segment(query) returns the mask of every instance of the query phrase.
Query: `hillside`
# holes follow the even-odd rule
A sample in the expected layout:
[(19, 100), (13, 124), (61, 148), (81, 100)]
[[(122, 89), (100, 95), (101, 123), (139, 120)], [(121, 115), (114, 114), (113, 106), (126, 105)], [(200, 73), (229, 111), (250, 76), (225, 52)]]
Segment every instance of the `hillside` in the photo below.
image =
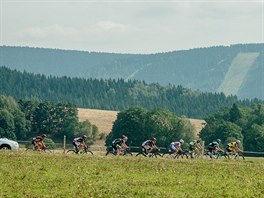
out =
[[(107, 134), (111, 131), (112, 127), (113, 124), (116, 119), (118, 111), (107, 111), (103, 110), (91, 109), (78, 108), (78, 116), (80, 121), (83, 121), (87, 119), (93, 124), (97, 126), (99, 130), (99, 132), (103, 132)], [(194, 126), (195, 129), (198, 134), (204, 126), (205, 121), (204, 120), (196, 119), (190, 119), (190, 121)]]
[(193, 89), (194, 90), (198, 89), (207, 92), (223, 92), (227, 95), (236, 95), (240, 98), (253, 98), (264, 99), (264, 82), (262, 79), (264, 75), (264, 43), (260, 44), (242, 44), (227, 46), (220, 46), (205, 48), (201, 48), (179, 51), (167, 52), (155, 54), (124, 54), (102, 53), (67, 50), (19, 47), (0, 46), (0, 66), (4, 66), (21, 71), (26, 71), (49, 76), (63, 76), (84, 78), (109, 79), (123, 79), (127, 81), (133, 79), (145, 81), (147, 83), (158, 83), (162, 85), (174, 84)]

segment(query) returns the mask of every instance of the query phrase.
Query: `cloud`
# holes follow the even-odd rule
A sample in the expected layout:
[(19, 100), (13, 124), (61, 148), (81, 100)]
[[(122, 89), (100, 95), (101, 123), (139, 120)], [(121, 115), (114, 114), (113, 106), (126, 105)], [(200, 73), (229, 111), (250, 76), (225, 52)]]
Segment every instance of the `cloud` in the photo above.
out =
[(64, 26), (56, 24), (48, 26), (42, 27), (35, 26), (31, 27), (28, 27), (19, 31), (19, 32), (15, 34), (21, 38), (36, 39), (42, 39), (56, 37), (60, 38), (61, 37), (65, 38), (66, 37), (79, 37), (92, 36), (105, 34), (110, 33), (115, 33), (120, 35), (121, 33), (125, 33), (136, 29), (129, 25), (126, 25), (119, 23), (111, 21), (99, 21), (94, 24), (90, 26), (87, 27), (83, 26), (79, 27), (69, 26)]
[(23, 38), (42, 39), (50, 37), (63, 36), (63, 37), (68, 36), (72, 36), (80, 34), (80, 31), (77, 29), (73, 27), (67, 27), (55, 24), (50, 26), (42, 27), (32, 26), (34, 27), (28, 27), (18, 32), (17, 35), (22, 38)]
[(96, 26), (100, 29), (104, 31), (112, 30), (123, 31), (123, 32), (129, 29), (129, 26), (124, 25), (120, 23), (116, 23), (111, 21), (101, 21), (97, 22)]

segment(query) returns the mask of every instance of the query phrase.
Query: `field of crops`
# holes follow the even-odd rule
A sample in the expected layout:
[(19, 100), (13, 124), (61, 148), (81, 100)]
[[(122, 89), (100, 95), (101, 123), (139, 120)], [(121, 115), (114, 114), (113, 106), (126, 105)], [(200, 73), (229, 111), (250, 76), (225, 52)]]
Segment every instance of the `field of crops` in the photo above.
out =
[(0, 197), (264, 197), (264, 158), (248, 158), (245, 160), (233, 160), (222, 159), (218, 160), (202, 159), (186, 159), (150, 158), (130, 156), (123, 157), (96, 155), (67, 155), (60, 153), (54, 153), (50, 154), (39, 152), (16, 152), (0, 151)]

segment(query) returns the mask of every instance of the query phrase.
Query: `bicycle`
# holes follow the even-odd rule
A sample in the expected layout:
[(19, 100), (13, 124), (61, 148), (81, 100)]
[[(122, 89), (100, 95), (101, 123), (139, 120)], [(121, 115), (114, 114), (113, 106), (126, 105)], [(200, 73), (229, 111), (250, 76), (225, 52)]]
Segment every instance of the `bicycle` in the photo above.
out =
[(163, 157), (163, 154), (159, 153), (159, 150), (157, 149), (153, 149), (151, 152), (147, 153), (146, 153), (142, 151), (141, 151), (135, 155), (137, 156), (142, 155), (146, 157), (155, 157), (155, 158), (159, 157)]
[(231, 158), (235, 159), (239, 160), (239, 159), (241, 156), (244, 161), (245, 159), (243, 152), (244, 151), (238, 150), (240, 151), (236, 151), (232, 153), (225, 152), (228, 154), (228, 158), (230, 158), (233, 159)]
[(38, 151), (48, 153), (52, 153), (54, 152), (47, 147), (41, 147), (40, 149), (36, 149), (33, 145), (33, 147), (29, 147), (25, 149), (26, 152), (31, 151), (35, 151), (33, 152)]
[(223, 150), (219, 150), (215, 152), (215, 155), (216, 159), (220, 159), (221, 157), (230, 158), (227, 152)]
[(170, 158), (177, 159), (175, 158), (179, 159), (181, 156), (182, 160), (184, 158), (189, 158), (189, 151), (187, 150), (181, 150), (183, 151), (173, 152), (168, 152), (163, 154), (162, 157), (166, 157), (167, 153), (168, 154)]
[(197, 158), (202, 157), (203, 149), (204, 148), (194, 148), (196, 149), (189, 150), (189, 156), (192, 158)]
[(77, 151), (74, 149), (70, 149), (66, 151), (66, 154), (89, 154), (94, 155), (92, 151), (88, 149), (90, 148), (87, 147), (85, 147), (83, 148), (78, 151)]
[[(133, 156), (133, 155), (129, 148), (128, 147), (126, 148), (122, 148), (120, 154), (120, 156), (127, 156), (128, 155)], [(111, 148), (113, 147), (109, 147), (107, 150), (106, 155), (105, 153), (106, 156), (110, 154), (113, 155), (115, 155), (116, 157), (117, 153)]]

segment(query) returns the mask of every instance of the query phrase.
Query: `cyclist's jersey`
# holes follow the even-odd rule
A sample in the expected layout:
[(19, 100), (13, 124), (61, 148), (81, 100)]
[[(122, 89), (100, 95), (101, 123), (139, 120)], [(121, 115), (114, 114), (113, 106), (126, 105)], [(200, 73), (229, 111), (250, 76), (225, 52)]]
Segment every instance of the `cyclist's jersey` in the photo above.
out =
[(179, 142), (171, 142), (170, 147), (170, 148), (175, 147), (176, 148), (180, 148), (181, 147), (181, 143)]
[(237, 142), (232, 142), (228, 144), (227, 143), (227, 148), (232, 151), (238, 148), (239, 147)]
[(196, 146), (196, 142), (192, 141), (189, 143), (189, 148), (190, 150), (194, 150)]
[(40, 143), (38, 142), (43, 142), (44, 138), (40, 136), (36, 136), (38, 137), (33, 138), (32, 143), (33, 144)]
[(173, 152), (181, 150), (181, 143), (179, 142), (171, 142), (169, 148), (169, 152)]
[(118, 145), (120, 145), (120, 147), (123, 143), (122, 139), (120, 138), (113, 140), (112, 143), (113, 146)]
[(215, 142), (209, 143), (208, 148), (216, 149), (218, 146), (219, 148), (219, 144), (218, 143), (214, 141)]
[(74, 138), (73, 142), (81, 143), (85, 141), (84, 140), (82, 137), (76, 137), (78, 138)]
[(142, 147), (153, 147), (154, 145), (154, 143), (150, 140), (146, 140), (146, 141), (142, 143)]

